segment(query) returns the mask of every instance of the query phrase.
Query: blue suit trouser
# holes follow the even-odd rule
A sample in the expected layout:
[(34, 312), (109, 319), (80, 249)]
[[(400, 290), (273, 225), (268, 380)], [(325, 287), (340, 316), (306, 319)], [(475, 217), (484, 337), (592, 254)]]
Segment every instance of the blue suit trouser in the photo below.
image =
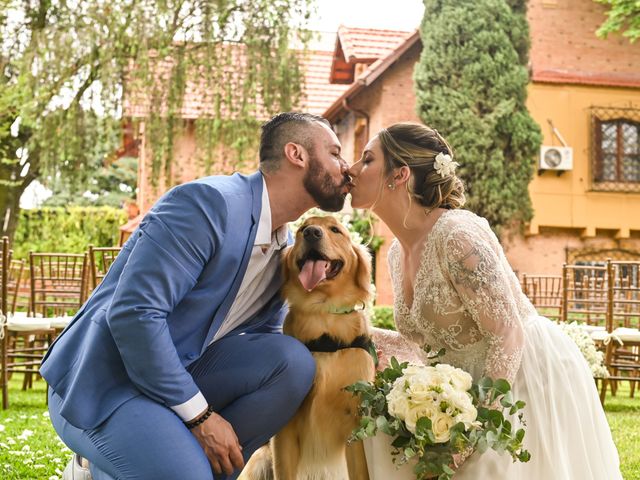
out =
[[(188, 369), (210, 405), (233, 426), (243, 448), (245, 463), (253, 452), (284, 426), (294, 414), (311, 387), (315, 373), (315, 361), (305, 346), (291, 337), (277, 334), (248, 334), (226, 337), (212, 344)], [(84, 430), (74, 427), (59, 415), (61, 399), (55, 392), (49, 391), (49, 409), (53, 426), (63, 441), (75, 452), (89, 460), (94, 480), (130, 479), (151, 480), (185, 480), (236, 479), (239, 471), (230, 476), (215, 475), (205, 454), (195, 438), (171, 409), (143, 395), (132, 398), (121, 405), (104, 422), (94, 429)]]

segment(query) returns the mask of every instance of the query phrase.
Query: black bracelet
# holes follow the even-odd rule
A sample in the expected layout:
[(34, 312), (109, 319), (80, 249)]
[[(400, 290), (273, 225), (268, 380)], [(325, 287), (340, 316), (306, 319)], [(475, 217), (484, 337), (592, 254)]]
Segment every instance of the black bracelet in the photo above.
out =
[(206, 421), (214, 412), (214, 408), (211, 406), (209, 406), (204, 414), (196, 420), (194, 421), (188, 422), (184, 422), (185, 426), (190, 430), (200, 425)]

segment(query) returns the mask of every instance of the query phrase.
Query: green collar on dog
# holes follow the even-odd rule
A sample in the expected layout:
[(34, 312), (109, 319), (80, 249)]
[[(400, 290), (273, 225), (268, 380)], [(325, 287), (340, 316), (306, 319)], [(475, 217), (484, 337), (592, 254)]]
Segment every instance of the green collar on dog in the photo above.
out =
[(343, 306), (341, 307), (329, 304), (328, 311), (329, 314), (336, 314), (340, 315), (353, 313), (357, 311), (364, 311), (365, 307), (364, 303), (360, 302), (353, 306)]

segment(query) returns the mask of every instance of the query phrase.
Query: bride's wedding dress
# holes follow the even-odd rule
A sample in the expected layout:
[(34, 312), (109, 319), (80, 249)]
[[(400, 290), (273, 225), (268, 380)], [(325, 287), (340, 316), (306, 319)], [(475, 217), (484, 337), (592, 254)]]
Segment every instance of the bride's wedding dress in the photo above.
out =
[[(483, 479), (556, 480), (621, 480), (618, 456), (589, 367), (575, 344), (554, 323), (539, 315), (523, 293), (497, 239), (484, 219), (464, 210), (448, 210), (438, 219), (427, 239), (416, 276), (412, 302), (405, 301), (399, 245), (396, 240), (390, 248), (389, 260), (395, 298), (395, 318), (398, 331), (407, 339), (422, 347), (429, 345), (435, 349), (446, 348), (446, 355), (439, 360), (466, 370), (477, 380), (483, 376), (508, 379), (512, 385), (514, 398), (525, 401), (524, 416), (526, 424), (525, 446), (532, 455), (528, 463), (512, 462), (511, 457), (490, 451), (471, 455), (454, 476), (455, 480)], [(383, 437), (365, 443), (372, 480), (414, 479), (409, 469), (396, 470), (386, 457), (390, 456)], [(403, 354), (392, 349), (386, 355)]]

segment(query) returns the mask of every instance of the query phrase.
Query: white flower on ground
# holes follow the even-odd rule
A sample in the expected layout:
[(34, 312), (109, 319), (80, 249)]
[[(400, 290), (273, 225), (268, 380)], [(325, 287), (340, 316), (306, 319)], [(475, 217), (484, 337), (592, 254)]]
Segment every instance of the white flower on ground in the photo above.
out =
[(0, 432), (3, 432), (6, 428), (3, 424), (0, 424)]

